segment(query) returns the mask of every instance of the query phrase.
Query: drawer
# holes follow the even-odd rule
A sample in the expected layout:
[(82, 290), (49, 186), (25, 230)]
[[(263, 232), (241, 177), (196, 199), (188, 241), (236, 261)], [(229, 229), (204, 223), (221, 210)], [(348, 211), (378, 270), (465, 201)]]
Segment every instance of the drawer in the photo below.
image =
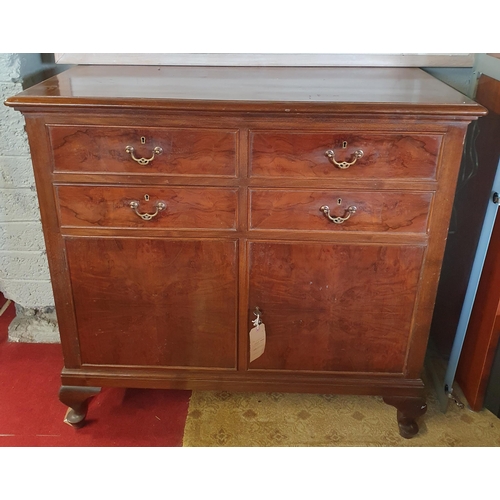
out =
[[(252, 189), (250, 193), (250, 228), (256, 230), (338, 231), (402, 232), (423, 233), (427, 231), (428, 216), (433, 194), (428, 192), (360, 191), (314, 190)], [(356, 207), (353, 212), (349, 212), (349, 207)], [(337, 221), (329, 219), (328, 214)]]
[[(251, 131), (250, 136), (250, 170), (252, 176), (269, 177), (330, 178), (396, 179), (435, 179), (436, 171), (442, 136), (437, 135), (351, 133), (313, 133), (270, 131)], [(340, 166), (335, 165), (335, 160)]]
[[(237, 196), (238, 190), (234, 188), (188, 188), (126, 187), (67, 185), (60, 185), (55, 187), (59, 208), (60, 222), (63, 227), (132, 228), (211, 229), (233, 230), (236, 226)], [(159, 207), (158, 202), (164, 203)]]
[(128, 173), (178, 175), (188, 176), (194, 175), (232, 177), (236, 175), (238, 130), (149, 128), (80, 126), (49, 126), (49, 130), (55, 171), (67, 172)]

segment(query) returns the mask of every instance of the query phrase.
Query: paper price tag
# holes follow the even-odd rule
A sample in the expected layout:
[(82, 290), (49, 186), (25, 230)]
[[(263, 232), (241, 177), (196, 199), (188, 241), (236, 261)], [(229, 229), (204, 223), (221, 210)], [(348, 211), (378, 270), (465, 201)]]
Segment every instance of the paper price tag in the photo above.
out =
[(262, 323), (257, 326), (251, 329), (249, 334), (250, 344), (250, 362), (254, 361), (264, 353), (266, 341), (266, 336), (265, 325)]

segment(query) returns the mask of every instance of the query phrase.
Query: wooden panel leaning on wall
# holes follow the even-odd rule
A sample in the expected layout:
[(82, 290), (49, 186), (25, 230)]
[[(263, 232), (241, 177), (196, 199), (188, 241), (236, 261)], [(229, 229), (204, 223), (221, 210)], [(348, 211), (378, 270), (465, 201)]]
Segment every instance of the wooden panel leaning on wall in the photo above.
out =
[[(417, 418), (426, 411), (422, 368), (465, 133), (470, 121), (485, 113), (484, 108), (420, 70), (405, 68), (204, 68), (79, 66), (6, 101), (24, 113), (31, 147), (65, 360), (60, 399), (72, 409), (66, 418), (76, 426), (83, 424), (89, 399), (103, 386), (242, 391), (277, 391), (379, 395), (396, 408), (400, 434), (408, 439), (418, 432)], [(263, 328), (265, 323), (266, 345), (259, 358), (250, 358), (249, 329)]]

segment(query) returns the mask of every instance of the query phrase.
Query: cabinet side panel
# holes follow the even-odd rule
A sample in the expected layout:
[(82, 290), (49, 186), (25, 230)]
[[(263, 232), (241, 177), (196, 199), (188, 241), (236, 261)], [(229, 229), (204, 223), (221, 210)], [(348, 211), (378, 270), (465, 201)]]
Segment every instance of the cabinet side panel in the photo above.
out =
[(44, 116), (25, 114), (26, 126), (30, 147), (43, 230), (52, 285), (64, 359), (65, 368), (76, 368), (80, 366), (81, 361), (71, 285), (63, 238), (60, 231), (55, 198), (52, 183), (53, 170), (52, 157), (46, 125), (46, 120)]
[(414, 325), (409, 343), (406, 369), (405, 374), (410, 378), (415, 378), (420, 376), (424, 361), (442, 266), (442, 261), (445, 249), (460, 164), (463, 153), (463, 147), (467, 124), (459, 124), (450, 127), (445, 136), (437, 173), (438, 185), (429, 217), (429, 242), (420, 279), (419, 295), (417, 301), (417, 312)]

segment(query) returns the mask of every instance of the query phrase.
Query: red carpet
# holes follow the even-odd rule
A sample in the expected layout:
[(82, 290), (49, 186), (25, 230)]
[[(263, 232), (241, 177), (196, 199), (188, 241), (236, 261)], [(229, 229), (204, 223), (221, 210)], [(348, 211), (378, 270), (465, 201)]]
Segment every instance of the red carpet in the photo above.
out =
[[(63, 422), (67, 408), (59, 400), (60, 374), (63, 364), (60, 344), (7, 343), (7, 328), (16, 314), (12, 303), (9, 308), (0, 318), (0, 447), (168, 447), (181, 447), (191, 391), (148, 390), (104, 388), (100, 394), (91, 401), (85, 426), (77, 430)], [(5, 299), (0, 293), (0, 308)]]

